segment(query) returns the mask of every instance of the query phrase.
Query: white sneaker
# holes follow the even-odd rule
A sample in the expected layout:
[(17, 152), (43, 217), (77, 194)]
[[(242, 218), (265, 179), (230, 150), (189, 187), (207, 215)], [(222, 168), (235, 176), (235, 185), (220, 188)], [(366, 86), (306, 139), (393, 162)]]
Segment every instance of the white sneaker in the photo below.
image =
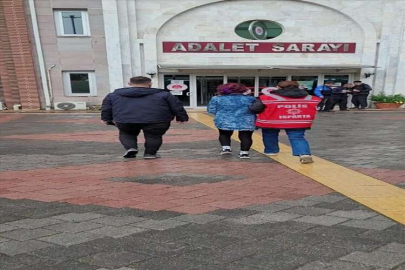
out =
[(300, 158), (300, 162), (303, 164), (307, 164), (314, 163), (313, 159), (311, 155), (301, 155)]
[(265, 155), (270, 156), (276, 156), (279, 154), (277, 153), (264, 153)]

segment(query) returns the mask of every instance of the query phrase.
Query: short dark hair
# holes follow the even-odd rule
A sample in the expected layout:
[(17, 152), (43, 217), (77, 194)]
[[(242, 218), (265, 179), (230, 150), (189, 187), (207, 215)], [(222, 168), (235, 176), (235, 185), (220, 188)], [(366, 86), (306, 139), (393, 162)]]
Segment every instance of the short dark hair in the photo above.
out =
[(354, 81), (354, 83), (362, 83), (362, 81), (361, 81), (357, 80), (359, 81)]
[(152, 80), (150, 78), (141, 76), (136, 76), (138, 77), (133, 77), (130, 79), (130, 83), (133, 84), (138, 85), (142, 85), (147, 84), (152, 82)]
[(325, 84), (334, 84), (334, 82), (332, 81), (329, 81), (325, 82)]

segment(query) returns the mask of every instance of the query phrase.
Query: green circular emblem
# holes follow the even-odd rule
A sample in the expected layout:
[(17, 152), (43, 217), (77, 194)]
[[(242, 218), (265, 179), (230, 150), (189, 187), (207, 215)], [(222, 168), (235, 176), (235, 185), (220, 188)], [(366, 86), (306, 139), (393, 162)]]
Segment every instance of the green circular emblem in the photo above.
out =
[(249, 32), (252, 38), (256, 39), (257, 40), (263, 40), (267, 39), (267, 29), (266, 25), (262, 22), (258, 21), (252, 21), (250, 25), (249, 26)]
[(266, 20), (252, 20), (250, 21), (243, 22), (236, 26), (235, 31), (236, 34), (243, 38), (253, 40), (265, 40), (272, 39), (279, 36), (283, 33), (283, 29), (281, 25), (275, 22)]

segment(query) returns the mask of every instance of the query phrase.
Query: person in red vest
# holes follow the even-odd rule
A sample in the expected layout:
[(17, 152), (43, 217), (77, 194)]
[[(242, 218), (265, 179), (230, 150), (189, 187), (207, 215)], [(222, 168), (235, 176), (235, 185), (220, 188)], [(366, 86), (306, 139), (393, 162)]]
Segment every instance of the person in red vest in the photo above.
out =
[(265, 147), (264, 154), (272, 156), (276, 155), (280, 152), (278, 141), (279, 132), (282, 128), (286, 131), (292, 147), (293, 155), (300, 157), (300, 162), (304, 164), (313, 163), (309, 144), (305, 137), (306, 130), (311, 128), (317, 112), (317, 105), (320, 101), (320, 98), (310, 95), (304, 90), (300, 89), (297, 81), (284, 81), (279, 83), (276, 90), (265, 91), (256, 102), (249, 107), (251, 111), (258, 114), (256, 126), (262, 129), (263, 142)]

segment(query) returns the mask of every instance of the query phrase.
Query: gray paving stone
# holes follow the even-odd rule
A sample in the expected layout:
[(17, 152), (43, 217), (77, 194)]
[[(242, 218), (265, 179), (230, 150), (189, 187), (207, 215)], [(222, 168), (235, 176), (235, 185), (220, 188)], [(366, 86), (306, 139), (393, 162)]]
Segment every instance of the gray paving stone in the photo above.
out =
[(182, 239), (177, 242), (197, 247), (204, 247), (214, 249), (221, 248), (229, 245), (236, 242), (240, 241), (240, 239), (235, 237), (231, 237), (219, 235), (213, 235), (208, 234), (204, 235), (198, 235), (187, 238)]
[(10, 225), (4, 224), (0, 224), (0, 233), (10, 231), (17, 229), (18, 229), (18, 227)]
[(369, 211), (357, 210), (352, 210), (350, 211), (337, 211), (330, 213), (328, 213), (328, 215), (351, 219), (361, 220), (368, 219), (370, 218), (378, 215), (377, 213)]
[(86, 222), (67, 222), (54, 225), (46, 227), (48, 229), (60, 232), (75, 233), (91, 230), (98, 228), (103, 227), (103, 225), (84, 221)]
[(284, 212), (297, 214), (303, 216), (309, 215), (310, 216), (319, 216), (324, 215), (328, 213), (335, 211), (331, 209), (312, 207), (293, 207), (282, 211)]
[(2, 253), (10, 256), (14, 256), (20, 254), (31, 252), (36, 250), (45, 248), (51, 246), (50, 244), (42, 242), (35, 240), (31, 240), (23, 242), (17, 241), (9, 241), (1, 243), (0, 244), (0, 253)]
[(123, 251), (115, 251), (111, 252), (102, 252), (98, 253), (85, 257), (79, 259), (79, 261), (93, 265), (110, 268), (117, 268), (129, 265), (129, 264), (141, 261), (150, 258), (148, 255), (131, 252)]
[(374, 268), (372, 267), (356, 263), (343, 261), (338, 261), (326, 262), (316, 261), (305, 265), (297, 269), (298, 270), (374, 270)]
[(134, 268), (122, 267), (118, 269), (115, 270), (136, 270)]
[(100, 214), (89, 212), (91, 213), (72, 213), (64, 214), (56, 216), (53, 216), (50, 218), (54, 219), (67, 221), (78, 222), (82, 221), (86, 221), (103, 217), (105, 216)]
[(25, 241), (33, 239), (41, 238), (42, 237), (57, 234), (59, 233), (48, 229), (39, 228), (37, 229), (31, 229), (33, 230), (25, 229), (20, 229), (4, 233), (3, 232), (0, 236), (11, 239), (21, 241)]
[(44, 227), (55, 224), (61, 223), (62, 221), (57, 220), (49, 218), (42, 218), (40, 219), (24, 219), (17, 221), (12, 222), (10, 223), (6, 223), (6, 225), (8, 225), (16, 227), (23, 229), (34, 229)]
[(21, 269), (25, 267), (30, 268), (31, 268), (36, 265), (40, 264), (41, 265), (48, 265), (53, 264), (55, 263), (51, 261), (43, 258), (38, 257), (28, 254), (21, 254), (13, 256), (9, 256), (1, 254), (0, 255), (0, 269), (4, 270), (17, 269)]
[(59, 245), (68, 247), (69, 246), (75, 245), (97, 239), (103, 237), (100, 235), (93, 234), (86, 232), (83, 232), (75, 234), (69, 233), (63, 233), (56, 235), (40, 238), (39, 240)]
[(345, 218), (335, 217), (329, 216), (323, 215), (325, 216), (306, 216), (296, 219), (295, 220), (295, 221), (307, 223), (316, 224), (326, 226), (331, 226), (347, 221), (347, 219)]
[[(215, 215), (217, 215), (231, 218), (235, 217), (239, 217), (248, 216), (259, 213), (259, 211), (252, 210), (239, 208), (240, 209), (220, 209), (210, 212), (210, 214)], [(254, 205), (257, 206), (259, 205)]]
[(369, 221), (374, 221), (376, 220), (381, 221), (392, 222), (392, 220), (386, 217), (381, 215), (377, 215), (377, 216), (367, 219)]
[(339, 259), (341, 260), (354, 262), (372, 266), (387, 268), (392, 268), (401, 264), (405, 261), (405, 257), (403, 254), (399, 254), (381, 251), (376, 251), (369, 253), (359, 252), (355, 252), (341, 258)]
[(292, 206), (292, 207), (297, 206), (305, 206), (305, 207), (317, 205), (318, 204), (322, 202), (316, 201), (314, 200), (307, 197), (302, 199), (296, 200), (287, 201), (277, 202), (273, 204), (279, 205)]
[(268, 223), (283, 222), (295, 219), (299, 217), (301, 216), (299, 215), (289, 213), (279, 212), (277, 212), (273, 213), (269, 212), (268, 213), (264, 212), (262, 213), (253, 215), (246, 217), (231, 219), (229, 219), (229, 221), (240, 224), (250, 225), (254, 225)]
[(396, 223), (391, 221), (382, 221), (376, 220), (372, 221), (366, 220), (351, 220), (344, 223), (342, 223), (339, 225), (351, 227), (368, 229), (372, 230), (376, 230), (380, 231), (396, 225)]
[(5, 242), (11, 240), (9, 239), (0, 237), (0, 243)]
[(143, 228), (128, 226), (112, 227), (114, 226), (107, 226), (88, 231), (90, 233), (102, 236), (106, 236), (114, 238), (118, 238), (128, 236), (134, 234), (144, 232), (148, 230), (144, 228)]
[(164, 220), (149, 220), (133, 224), (133, 226), (149, 229), (162, 231), (165, 230), (174, 228), (188, 224), (187, 222), (179, 221), (171, 219), (168, 219)]
[[(65, 261), (74, 260), (81, 257), (87, 256), (104, 251), (101, 248), (94, 246), (87, 245), (87, 243), (91, 243), (92, 241), (81, 244), (73, 245), (68, 247), (56, 245), (51, 246), (43, 249), (37, 250), (29, 254), (35, 255), (34, 256), (54, 261), (60, 263)], [(111, 239), (108, 240), (111, 241)]]
[(326, 269), (329, 265), (329, 263), (325, 262), (316, 261), (307, 264), (303, 266), (298, 268), (297, 270), (321, 270)]
[(243, 208), (256, 211), (263, 212), (275, 212), (294, 207), (294, 205), (286, 205), (271, 203), (273, 204), (255, 205), (251, 205)]
[(334, 203), (338, 202), (342, 200), (346, 199), (346, 198), (342, 196), (332, 195), (325, 195), (323, 196), (309, 196), (304, 199), (309, 200), (311, 200), (319, 202)]
[(117, 226), (117, 227), (131, 224), (140, 222), (146, 220), (146, 218), (139, 217), (135, 216), (107, 216), (100, 218), (91, 220), (91, 222), (111, 226)]
[(247, 266), (257, 267), (261, 269), (267, 269), (288, 270), (293, 269), (310, 261), (311, 259), (300, 256), (291, 256), (290, 254), (282, 253), (276, 253), (278, 254), (262, 255), (254, 255), (251, 257), (245, 258), (241, 260), (236, 262), (236, 264), (241, 264)]
[(202, 214), (198, 215), (184, 215), (173, 218), (173, 220), (177, 220), (187, 222), (200, 224), (204, 224), (215, 221), (225, 219), (225, 217), (209, 214)]
[(390, 252), (396, 253), (403, 254), (405, 255), (405, 244), (394, 243), (390, 243), (390, 244), (384, 246), (378, 249), (379, 251)]

